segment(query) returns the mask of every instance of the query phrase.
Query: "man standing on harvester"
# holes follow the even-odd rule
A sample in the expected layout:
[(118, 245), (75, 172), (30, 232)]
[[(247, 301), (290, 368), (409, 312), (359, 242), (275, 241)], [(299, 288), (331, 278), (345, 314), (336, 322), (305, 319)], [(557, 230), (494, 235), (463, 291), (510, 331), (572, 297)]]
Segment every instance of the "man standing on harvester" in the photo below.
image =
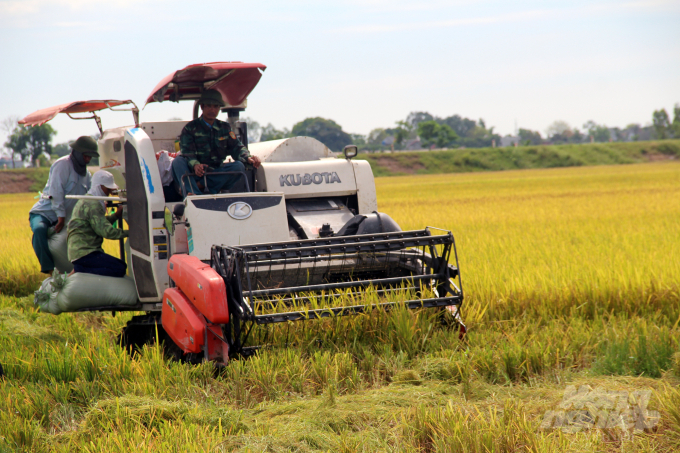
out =
[[(123, 215), (119, 206), (115, 214), (106, 215), (105, 200), (80, 199), (73, 210), (73, 214), (68, 226), (68, 257), (74, 266), (74, 272), (90, 273), (104, 276), (119, 277), (125, 276), (127, 267), (124, 261), (103, 252), (102, 245), (104, 238), (116, 240), (128, 237), (129, 231), (115, 228), (112, 224)], [(98, 170), (92, 178), (92, 187), (87, 194), (91, 196), (106, 197), (118, 189), (112, 174), (104, 170)]]
[[(172, 164), (172, 169), (174, 181), (184, 197), (202, 193), (197, 184), (206, 175), (209, 191), (214, 194), (232, 187), (242, 176), (235, 174), (211, 174), (211, 171), (222, 172), (243, 172), (245, 168), (244, 164), (250, 164), (257, 168), (261, 165), (258, 156), (251, 156), (248, 150), (235, 135), (228, 122), (224, 122), (217, 119), (220, 110), (225, 104), (220, 93), (216, 90), (206, 90), (201, 95), (199, 101), (203, 114), (198, 118), (186, 124), (182, 131), (180, 138), (180, 146), (181, 154), (175, 158)], [(223, 163), (228, 155), (232, 157), (235, 162)], [(196, 176), (186, 176), (182, 182), (183, 175), (189, 175), (193, 172)]]
[(75, 142), (70, 144), (72, 151), (70, 155), (62, 157), (53, 163), (50, 169), (48, 180), (43, 191), (43, 197), (31, 209), (29, 215), (30, 226), (33, 233), (32, 244), (36, 255), (40, 263), (42, 273), (51, 274), (55, 267), (54, 260), (48, 246), (47, 232), (53, 225), (57, 234), (65, 227), (66, 221), (78, 200), (72, 199), (66, 199), (65, 195), (83, 195), (90, 189), (91, 177), (86, 167), (93, 157), (98, 157), (98, 143), (90, 136), (81, 136)]

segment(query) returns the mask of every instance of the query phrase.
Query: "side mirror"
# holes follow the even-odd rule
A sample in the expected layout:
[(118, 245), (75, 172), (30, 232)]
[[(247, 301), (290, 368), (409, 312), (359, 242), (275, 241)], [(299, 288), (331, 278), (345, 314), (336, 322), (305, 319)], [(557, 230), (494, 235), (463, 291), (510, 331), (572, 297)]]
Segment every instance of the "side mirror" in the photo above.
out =
[(350, 160), (358, 154), (358, 147), (355, 145), (348, 145), (344, 147), (343, 152), (346, 158), (346, 159)]
[(183, 204), (176, 204), (173, 209), (173, 213), (176, 219), (180, 220), (183, 215), (184, 215), (185, 205)]
[(164, 225), (169, 234), (173, 235), (174, 233), (174, 229), (173, 216), (171, 212), (167, 206), (166, 206), (164, 210)]

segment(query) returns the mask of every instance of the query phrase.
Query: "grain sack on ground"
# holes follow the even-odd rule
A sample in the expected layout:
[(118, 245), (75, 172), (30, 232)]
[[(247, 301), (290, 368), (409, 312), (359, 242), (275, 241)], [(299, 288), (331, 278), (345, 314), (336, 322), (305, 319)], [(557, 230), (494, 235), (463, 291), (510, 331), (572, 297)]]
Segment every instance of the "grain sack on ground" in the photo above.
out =
[(129, 306), (137, 304), (138, 300), (134, 280), (128, 276), (121, 278), (103, 276), (85, 273), (76, 273), (68, 277), (62, 274), (55, 272), (53, 276), (44, 280), (39, 290), (35, 292), (34, 304), (39, 307), (41, 311), (56, 314), (77, 311), (84, 308), (122, 306)]

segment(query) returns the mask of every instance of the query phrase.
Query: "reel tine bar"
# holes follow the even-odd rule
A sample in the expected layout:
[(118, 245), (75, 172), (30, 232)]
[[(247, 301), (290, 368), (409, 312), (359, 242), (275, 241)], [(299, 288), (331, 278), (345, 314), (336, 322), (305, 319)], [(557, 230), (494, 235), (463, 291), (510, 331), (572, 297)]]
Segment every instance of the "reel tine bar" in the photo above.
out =
[[(456, 246), (451, 232), (434, 236), (426, 229), (412, 231), (336, 237), (240, 246), (213, 246), (212, 266), (224, 278), (227, 285), (232, 313), (244, 320), (263, 324), (359, 314), (377, 307), (389, 309), (400, 303), (411, 309), (426, 307), (460, 306), (463, 296), (458, 268), (448, 262)], [(374, 288), (378, 297), (392, 294), (398, 291), (407, 291), (411, 298), (423, 288), (431, 288), (436, 297), (395, 302), (380, 302), (340, 307), (316, 308), (320, 303), (331, 301), (344, 295), (354, 299), (364, 288)], [(281, 306), (294, 308), (301, 304), (312, 308), (281, 313), (271, 311)]]

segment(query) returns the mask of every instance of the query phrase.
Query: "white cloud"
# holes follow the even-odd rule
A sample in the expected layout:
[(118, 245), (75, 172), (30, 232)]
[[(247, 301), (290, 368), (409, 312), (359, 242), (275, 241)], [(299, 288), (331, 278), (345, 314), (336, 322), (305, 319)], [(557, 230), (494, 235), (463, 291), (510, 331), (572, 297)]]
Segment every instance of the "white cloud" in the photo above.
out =
[[(675, 11), (680, 10), (680, 2), (676, 0), (649, 0), (645, 1), (636, 1), (621, 3), (602, 3), (573, 8), (562, 8), (530, 10), (497, 15), (461, 18), (446, 20), (389, 24), (374, 24), (358, 25), (339, 28), (331, 31), (343, 33), (374, 33), (417, 30), (475, 25), (485, 25), (503, 23), (519, 22), (541, 18), (556, 17), (560, 18), (595, 14), (609, 12), (624, 9), (643, 9), (653, 11), (663, 10), (668, 11)], [(381, 3), (381, 0), (373, 3)]]
[(393, 0), (346, 0), (345, 4), (360, 8), (369, 13), (374, 12), (384, 14), (390, 12), (401, 12), (424, 11), (446, 8), (450, 8), (454, 6), (460, 6), (478, 3), (483, 3), (477, 0), (450, 0), (428, 1), (413, 2), (412, 0), (401, 1)]
[(422, 77), (417, 75), (405, 74), (400, 75), (392, 75), (381, 77), (369, 77), (363, 76), (359, 78), (343, 78), (338, 81), (328, 83), (328, 92), (359, 93), (367, 93), (379, 91), (388, 92), (401, 92), (417, 88), (422, 82)]
[(58, 27), (65, 28), (84, 28), (92, 26), (92, 22), (56, 22), (54, 25)]
[(23, 1), (4, 1), (0, 2), (0, 14), (4, 16), (9, 15), (15, 16), (18, 15), (23, 15), (33, 13), (38, 11), (37, 5), (36, 1), (25, 0)]
[(395, 24), (381, 24), (361, 25), (341, 28), (336, 30), (340, 32), (357, 33), (368, 33), (415, 30), (438, 28), (446, 28), (460, 26), (522, 21), (536, 18), (553, 14), (551, 10), (534, 10), (501, 15), (470, 18), (463, 18), (447, 20), (422, 22)]
[(635, 1), (627, 2), (622, 4), (623, 7), (644, 9), (656, 11), (661, 10), (671, 10), (676, 11), (680, 10), (680, 3), (676, 0), (645, 0), (643, 1)]
[(145, 1), (151, 0), (5, 0), (0, 2), (0, 15), (7, 16), (21, 16), (42, 12), (46, 7), (55, 6), (66, 7), (72, 10), (90, 9), (99, 6), (110, 6), (122, 8)]

